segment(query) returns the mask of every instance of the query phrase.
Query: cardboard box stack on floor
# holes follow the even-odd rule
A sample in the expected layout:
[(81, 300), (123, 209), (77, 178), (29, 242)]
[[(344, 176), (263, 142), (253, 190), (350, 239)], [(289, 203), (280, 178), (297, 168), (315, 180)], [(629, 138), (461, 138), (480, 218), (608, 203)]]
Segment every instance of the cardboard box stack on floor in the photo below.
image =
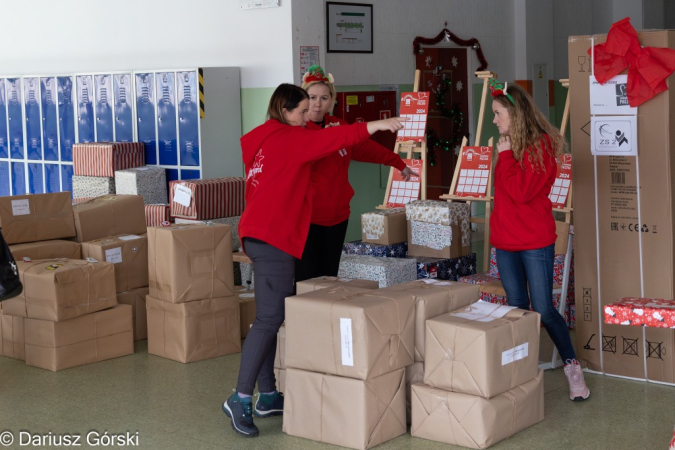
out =
[(186, 363), (234, 353), (241, 351), (241, 340), (239, 298), (235, 295), (231, 241), (231, 229), (228, 225), (211, 224), (180, 225), (176, 224), (168, 227), (148, 227), (149, 293), (147, 297), (148, 353)]

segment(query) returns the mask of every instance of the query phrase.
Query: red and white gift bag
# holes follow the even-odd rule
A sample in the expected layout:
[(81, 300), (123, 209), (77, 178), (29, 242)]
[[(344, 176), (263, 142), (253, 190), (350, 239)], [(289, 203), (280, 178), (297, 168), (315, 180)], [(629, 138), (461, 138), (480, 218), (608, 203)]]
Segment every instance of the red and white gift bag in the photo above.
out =
[(174, 222), (170, 215), (170, 204), (146, 204), (145, 208), (146, 226), (151, 227), (161, 226), (163, 222)]
[(170, 182), (169, 194), (171, 209), (171, 216), (184, 219), (205, 220), (237, 216), (241, 215), (244, 209), (245, 181), (244, 177), (226, 177), (222, 178), (195, 180), (186, 180), (174, 181)]
[(143, 143), (101, 142), (93, 143), (78, 143), (73, 145), (73, 157), (74, 175), (105, 177), (114, 177), (114, 171), (143, 166), (145, 165), (145, 152)]
[(605, 323), (609, 324), (642, 326), (668, 328), (675, 328), (675, 300), (640, 298), (627, 297), (618, 299), (617, 301), (604, 307), (604, 313)]

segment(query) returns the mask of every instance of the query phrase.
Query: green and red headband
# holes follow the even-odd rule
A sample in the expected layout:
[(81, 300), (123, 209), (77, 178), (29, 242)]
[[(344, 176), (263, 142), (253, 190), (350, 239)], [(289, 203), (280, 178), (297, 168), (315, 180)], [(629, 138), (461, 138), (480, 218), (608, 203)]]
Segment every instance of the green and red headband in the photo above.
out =
[(303, 83), (322, 82), (333, 84), (334, 82), (333, 76), (331, 74), (325, 75), (323, 68), (318, 65), (309, 66), (309, 70), (303, 76)]
[(510, 94), (507, 93), (507, 82), (503, 85), (493, 78), (491, 78), (488, 85), (491, 91), (492, 98), (494, 97), (502, 95), (507, 97), (515, 107), (515, 102)]

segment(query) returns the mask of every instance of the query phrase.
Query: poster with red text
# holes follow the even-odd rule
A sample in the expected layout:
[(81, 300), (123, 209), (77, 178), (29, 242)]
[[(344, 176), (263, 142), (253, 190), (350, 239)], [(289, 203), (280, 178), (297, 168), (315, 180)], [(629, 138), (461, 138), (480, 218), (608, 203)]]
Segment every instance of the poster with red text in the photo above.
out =
[(399, 113), (400, 117), (405, 117), (409, 120), (404, 123), (404, 128), (398, 131), (396, 142), (422, 142), (425, 137), (426, 124), (429, 106), (429, 92), (409, 92), (407, 93), (402, 93), (401, 98), (400, 111)]
[(454, 195), (462, 197), (484, 198), (487, 194), (487, 190), (492, 162), (492, 158), (493, 148), (485, 146), (468, 146), (463, 148), (460, 164), (459, 177)]
[[(387, 208), (403, 207), (408, 203), (418, 199), (421, 185), (419, 176), (412, 176), (409, 181), (405, 181), (402, 176), (400, 171), (392, 168), (393, 172), (392, 184), (387, 203)], [(402, 161), (416, 173), (422, 175), (422, 160), (418, 159), (402, 159)]]
[(553, 208), (560, 209), (565, 208), (571, 184), (572, 164), (572, 154), (562, 154), (557, 160), (558, 167), (555, 181), (550, 193), (549, 197), (552, 203)]

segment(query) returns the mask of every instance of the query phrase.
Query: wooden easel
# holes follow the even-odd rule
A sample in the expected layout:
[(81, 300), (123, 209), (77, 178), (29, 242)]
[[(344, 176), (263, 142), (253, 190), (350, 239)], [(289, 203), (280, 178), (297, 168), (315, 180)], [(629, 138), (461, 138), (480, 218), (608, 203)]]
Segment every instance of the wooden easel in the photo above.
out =
[[(564, 111), (561, 123), (560, 133), (564, 138), (569, 120), (570, 100), (569, 83), (569, 79), (562, 79), (559, 80), (563, 87), (565, 87), (568, 89)], [(566, 202), (565, 208), (558, 208), (554, 209), (555, 212), (559, 212), (565, 214), (565, 223), (572, 223), (572, 184), (570, 184), (570, 188)]]
[[(420, 176), (420, 200), (427, 200), (427, 145), (426, 136), (422, 142), (396, 142), (394, 149), (394, 154), (406, 153), (410, 159), (413, 159), (415, 153), (419, 153), (422, 161), (422, 168)], [(375, 208), (378, 209), (390, 209), (387, 205), (393, 182), (394, 172), (395, 168), (391, 166), (383, 203)], [(416, 69), (414, 79), (414, 85), (413, 92), (419, 92), (419, 87), (421, 75), (421, 71)]]
[[(470, 223), (484, 223), (484, 228), (483, 271), (489, 271), (490, 249), (489, 241), (492, 194), (491, 190), (493, 174), (491, 166), (488, 181), (488, 185), (485, 197), (468, 197), (455, 195), (457, 185), (459, 178), (460, 163), (462, 160), (464, 149), (468, 143), (466, 137), (462, 141), (449, 193), (440, 196), (440, 199), (444, 199), (449, 202), (458, 201), (466, 202), (470, 206), (472, 201), (479, 201), (485, 203), (485, 218), (470, 217)], [(493, 78), (497, 79), (497, 74), (487, 71), (475, 72), (476, 77), (483, 80), (483, 87), (479, 112), (476, 136), (474, 146), (479, 146), (481, 138), (487, 95), (489, 79)], [(488, 147), (493, 147), (493, 138), (491, 137), (488, 142)]]

